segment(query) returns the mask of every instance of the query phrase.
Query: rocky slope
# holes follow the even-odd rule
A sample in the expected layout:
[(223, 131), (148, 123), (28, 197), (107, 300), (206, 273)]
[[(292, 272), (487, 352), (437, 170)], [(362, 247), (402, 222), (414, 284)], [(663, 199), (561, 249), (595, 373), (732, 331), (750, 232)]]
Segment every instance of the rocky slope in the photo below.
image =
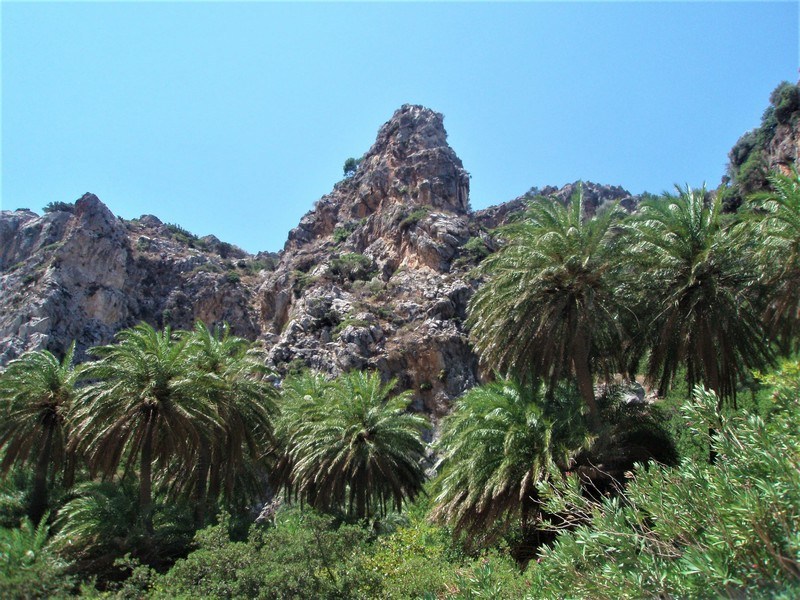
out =
[[(308, 366), (334, 374), (354, 368), (375, 368), (415, 392), (416, 407), (437, 414), (446, 411), (451, 400), (480, 379), (479, 363), (471, 348), (464, 323), (468, 300), (479, 284), (470, 270), (496, 246), (490, 231), (523, 209), (526, 198), (540, 193), (567, 200), (575, 185), (537, 190), (505, 204), (473, 213), (469, 205), (469, 175), (448, 142), (441, 115), (420, 106), (405, 105), (385, 124), (353, 174), (336, 184), (292, 230), (281, 254), (252, 256), (211, 236), (201, 239), (149, 215), (129, 222), (115, 217), (94, 195), (86, 194), (73, 205), (58, 205), (41, 216), (26, 210), (2, 211), (0, 223), (0, 365), (28, 350), (44, 347), (60, 354), (74, 338), (81, 356), (89, 346), (109, 342), (116, 331), (141, 321), (187, 329), (198, 318), (211, 325), (227, 320), (236, 334), (265, 343), (272, 366), (282, 373)], [(592, 210), (613, 199), (631, 207), (637, 201), (621, 188), (585, 184), (586, 203)]]
[(143, 320), (159, 326), (190, 327), (196, 318), (211, 322), (228, 321), (240, 335), (253, 338), (259, 333), (257, 313), (253, 300), (257, 277), (250, 272), (263, 262), (213, 238), (198, 239), (151, 216), (127, 222), (117, 218), (93, 194), (86, 194), (73, 205), (65, 205), (39, 216), (28, 210), (0, 212), (0, 285), (3, 291), (0, 301), (0, 365), (30, 349), (47, 348), (56, 353), (62, 353), (73, 339), (77, 342), (79, 357), (90, 346), (110, 341), (115, 332)]

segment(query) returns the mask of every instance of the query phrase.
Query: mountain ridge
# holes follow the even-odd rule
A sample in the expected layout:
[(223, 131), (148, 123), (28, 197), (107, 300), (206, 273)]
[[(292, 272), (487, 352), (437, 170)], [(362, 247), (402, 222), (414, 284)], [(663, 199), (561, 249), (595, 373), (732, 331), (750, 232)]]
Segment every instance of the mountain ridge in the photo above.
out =
[[(532, 190), (523, 196), (476, 212), (469, 208), (469, 174), (448, 142), (441, 114), (419, 105), (404, 105), (385, 123), (353, 173), (334, 185), (289, 233), (282, 252), (251, 255), (210, 235), (201, 239), (150, 214), (127, 221), (114, 216), (94, 194), (85, 194), (73, 206), (61, 204), (40, 216), (28, 210), (1, 211), (0, 220), (0, 365), (28, 350), (46, 348), (59, 354), (75, 339), (80, 359), (91, 346), (110, 342), (117, 331), (143, 320), (157, 327), (190, 328), (197, 319), (211, 326), (227, 321), (235, 334), (259, 342), (267, 348), (270, 366), (282, 374), (308, 366), (332, 374), (363, 368), (379, 370), (385, 379), (397, 378), (401, 388), (414, 390), (415, 407), (436, 414), (446, 413), (452, 400), (484, 377), (464, 325), (468, 300), (480, 284), (471, 268), (497, 247), (491, 231), (521, 212), (529, 198), (543, 194), (565, 202), (574, 192), (578, 183)], [(586, 209), (590, 214), (608, 202), (617, 201), (631, 211), (639, 200), (622, 188), (583, 183)]]

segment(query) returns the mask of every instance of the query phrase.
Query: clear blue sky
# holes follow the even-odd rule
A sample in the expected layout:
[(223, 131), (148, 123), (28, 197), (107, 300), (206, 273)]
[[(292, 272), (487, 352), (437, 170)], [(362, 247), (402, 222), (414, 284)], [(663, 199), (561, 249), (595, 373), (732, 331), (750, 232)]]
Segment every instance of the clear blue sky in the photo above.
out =
[(623, 186), (632, 192), (663, 191), (675, 183), (716, 186), (724, 172), (728, 151), (742, 133), (758, 125), (770, 93), (780, 81), (798, 79), (798, 2), (674, 3), (372, 3), (368, 4), (204, 3), (18, 3), (0, 2), (2, 25), (2, 209), (28, 207), (38, 211), (50, 201), (73, 201), (87, 191), (95, 193), (117, 214), (129, 219), (148, 212), (200, 235), (212, 233), (249, 251), (278, 250), (303, 214), (340, 179), (345, 158), (362, 155), (373, 142), (378, 129), (402, 103), (421, 103), (443, 113), (450, 143), (472, 175), (471, 206), (479, 208), (514, 198), (533, 186), (560, 185), (580, 179)]

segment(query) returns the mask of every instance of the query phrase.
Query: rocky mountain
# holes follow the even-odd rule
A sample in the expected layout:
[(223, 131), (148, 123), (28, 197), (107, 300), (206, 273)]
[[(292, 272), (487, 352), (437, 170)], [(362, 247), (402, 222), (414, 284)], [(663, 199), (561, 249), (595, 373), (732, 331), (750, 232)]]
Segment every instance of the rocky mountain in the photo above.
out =
[(768, 175), (775, 171), (789, 175), (800, 159), (800, 85), (782, 81), (772, 92), (769, 99), (769, 105), (763, 114), (760, 125), (741, 136), (729, 153), (728, 168), (719, 189), (728, 210), (736, 210), (748, 195), (768, 189)]
[(95, 195), (86, 194), (72, 205), (63, 204), (39, 217), (29, 210), (3, 211), (0, 215), (0, 285), (3, 291), (0, 301), (0, 365), (28, 350), (42, 348), (61, 354), (74, 339), (81, 358), (88, 347), (110, 341), (115, 332), (143, 320), (159, 326), (190, 327), (196, 318), (211, 322), (228, 321), (240, 335), (255, 338), (259, 333), (257, 308), (252, 302), (258, 283), (257, 268), (269, 262), (267, 257), (255, 258), (212, 237), (197, 239), (175, 226), (166, 225), (152, 215), (128, 222), (115, 217)]
[[(227, 321), (237, 335), (260, 341), (268, 348), (271, 365), (282, 374), (308, 366), (333, 374), (355, 368), (372, 368), (398, 380), (403, 388), (415, 390), (416, 407), (438, 415), (448, 409), (450, 401), (482, 377), (464, 325), (468, 300), (479, 284), (471, 269), (496, 247), (490, 231), (523, 210), (527, 198), (540, 193), (567, 200), (575, 187), (532, 189), (526, 196), (474, 213), (469, 206), (469, 175), (447, 141), (442, 115), (420, 106), (404, 105), (379, 131), (376, 141), (351, 173), (322, 198), (291, 232), (281, 253), (252, 256), (211, 236), (200, 238), (149, 215), (129, 221), (115, 217), (97, 197), (88, 193), (73, 204), (55, 203), (41, 217), (28, 210), (2, 211), (0, 221), (0, 365), (30, 349), (45, 348), (60, 354), (74, 338), (81, 357), (89, 346), (110, 342), (115, 332), (143, 320), (154, 325), (188, 329), (197, 318), (211, 325)], [(621, 188), (587, 183), (584, 187), (588, 207), (593, 210), (614, 199), (633, 207), (637, 200)]]

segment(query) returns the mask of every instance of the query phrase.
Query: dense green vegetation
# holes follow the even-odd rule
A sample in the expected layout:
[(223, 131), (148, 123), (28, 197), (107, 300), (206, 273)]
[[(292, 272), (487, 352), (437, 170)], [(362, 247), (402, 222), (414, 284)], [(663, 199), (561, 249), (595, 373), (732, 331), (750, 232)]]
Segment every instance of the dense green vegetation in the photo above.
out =
[[(73, 347), (61, 358), (43, 350), (22, 355), (0, 374), (0, 597), (50, 597), (74, 594), (111, 597), (444, 598), (794, 597), (800, 591), (800, 364), (796, 358), (800, 271), (800, 175), (770, 175), (771, 191), (753, 195), (737, 215), (723, 215), (721, 197), (688, 188), (647, 200), (633, 216), (612, 207), (590, 218), (584, 212), (580, 190), (567, 204), (537, 197), (522, 219), (494, 233), (499, 249), (485, 256), (473, 273), (486, 280), (469, 305), (470, 334), (493, 381), (467, 391), (438, 425), (408, 411), (413, 397), (376, 373), (348, 372), (335, 378), (303, 370), (280, 379), (266, 369), (263, 350), (221, 328), (198, 323), (192, 331), (157, 330), (144, 323), (119, 333), (113, 343), (90, 349), (91, 361), (74, 366)], [(330, 276), (353, 282), (366, 276), (372, 264), (359, 254), (343, 254), (331, 262)], [(638, 381), (662, 398), (651, 403), (637, 396)]]
[(743, 135), (730, 151), (726, 181), (719, 191), (720, 195), (727, 210), (735, 211), (740, 207), (748, 196), (754, 193), (768, 189), (769, 166), (767, 162), (767, 151), (774, 139), (779, 127), (794, 126), (800, 116), (800, 86), (784, 81), (775, 88), (770, 96), (770, 104), (764, 112), (759, 126)]

